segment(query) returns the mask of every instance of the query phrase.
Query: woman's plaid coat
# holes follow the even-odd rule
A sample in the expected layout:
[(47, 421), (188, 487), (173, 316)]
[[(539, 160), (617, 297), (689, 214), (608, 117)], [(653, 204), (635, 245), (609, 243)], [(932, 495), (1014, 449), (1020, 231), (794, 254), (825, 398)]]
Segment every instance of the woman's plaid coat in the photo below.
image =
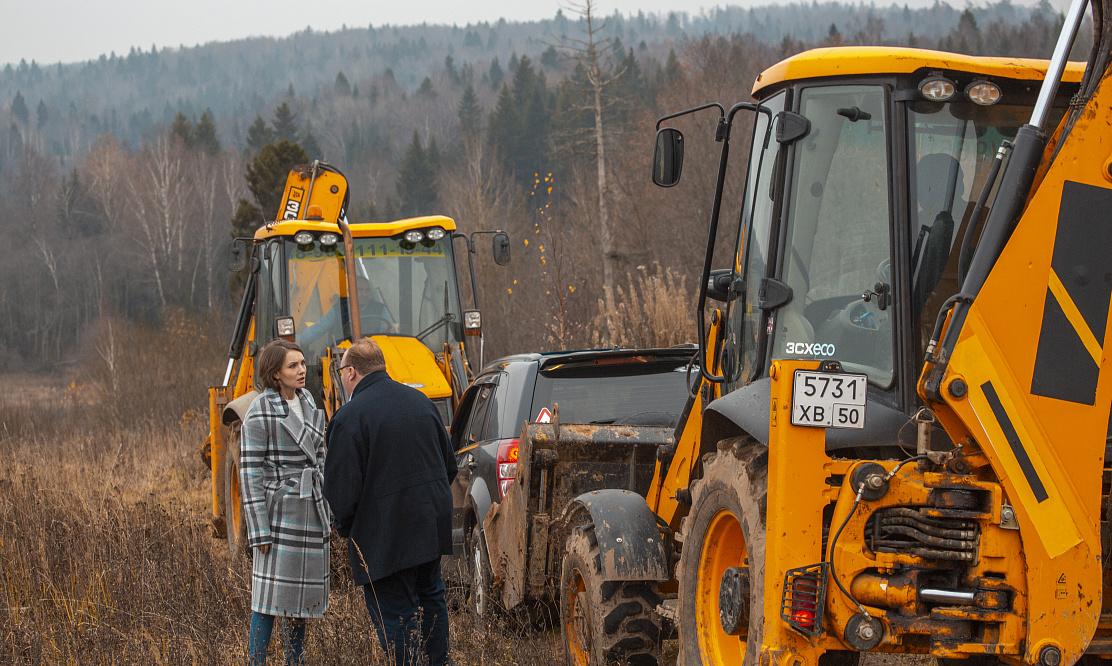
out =
[(321, 491), (325, 458), (325, 414), (317, 409), (309, 392), (301, 388), (297, 393), (306, 420), (298, 419), (278, 392), (268, 388), (254, 400), (246, 413), (241, 431), (240, 476), (249, 547), (271, 544), (268, 554), (253, 550), (251, 611), (277, 616), (320, 618), (328, 607), (331, 514)]

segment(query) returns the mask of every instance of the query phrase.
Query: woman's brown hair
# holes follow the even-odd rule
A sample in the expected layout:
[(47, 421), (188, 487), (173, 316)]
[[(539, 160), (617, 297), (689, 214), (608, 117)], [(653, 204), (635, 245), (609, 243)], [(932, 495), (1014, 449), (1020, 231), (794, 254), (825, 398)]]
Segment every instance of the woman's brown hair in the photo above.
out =
[(265, 346), (259, 355), (256, 370), (255, 385), (257, 389), (262, 390), (268, 388), (280, 392), (280, 384), (275, 375), (281, 370), (286, 354), (290, 351), (303, 352), (299, 345), (293, 342), (280, 338), (272, 341)]

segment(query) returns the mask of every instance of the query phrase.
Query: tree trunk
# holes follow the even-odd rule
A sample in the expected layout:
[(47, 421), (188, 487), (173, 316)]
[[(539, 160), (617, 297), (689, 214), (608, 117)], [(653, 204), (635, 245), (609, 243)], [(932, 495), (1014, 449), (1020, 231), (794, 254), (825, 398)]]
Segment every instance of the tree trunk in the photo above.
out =
[(595, 133), (597, 151), (597, 168), (599, 223), (600, 238), (603, 252), (603, 287), (612, 289), (614, 285), (615, 261), (612, 238), (609, 222), (606, 198), (607, 189), (601, 95), (601, 86), (595, 85), (594, 96)]

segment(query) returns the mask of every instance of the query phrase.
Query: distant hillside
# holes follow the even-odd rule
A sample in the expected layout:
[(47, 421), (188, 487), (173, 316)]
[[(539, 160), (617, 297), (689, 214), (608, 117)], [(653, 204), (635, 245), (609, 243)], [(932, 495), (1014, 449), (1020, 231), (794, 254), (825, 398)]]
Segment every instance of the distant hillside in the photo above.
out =
[[(106, 55), (86, 63), (49, 65), (21, 62), (0, 72), (0, 121), (7, 130), (0, 133), (0, 170), (14, 155), (13, 141), (33, 144), (40, 153), (56, 155), (64, 165), (85, 154), (99, 135), (108, 132), (135, 146), (153, 131), (167, 127), (179, 111), (194, 119), (211, 108), (223, 143), (242, 149), (247, 139), (247, 128), (257, 115), (269, 117), (277, 103), (286, 100), (319, 130), (327, 115), (319, 113), (319, 105), (345, 85), (353, 98), (374, 101), (388, 86), (407, 96), (414, 93), (428, 75), (475, 81), (481, 104), (488, 109), (513, 56), (527, 56), (550, 74), (563, 75), (565, 66), (549, 48), (563, 36), (580, 32), (574, 21), (560, 13), (546, 21), (483, 23), (459, 27), (429, 25), (350, 28), (334, 32), (305, 31), (283, 38), (255, 38), (180, 49), (152, 46), (150, 50)], [(849, 43), (895, 43), (946, 48), (938, 42), (958, 26), (963, 11), (940, 1), (928, 9), (815, 2), (755, 8), (728, 7), (699, 14), (611, 15), (605, 31), (625, 46), (636, 49), (639, 61), (663, 61), (676, 42), (709, 34), (748, 34), (765, 43), (777, 44), (786, 39), (811, 45), (837, 33)], [(979, 26), (1017, 25), (1038, 16), (1052, 24), (1057, 15), (1046, 1), (1033, 9), (1004, 2), (969, 10)]]

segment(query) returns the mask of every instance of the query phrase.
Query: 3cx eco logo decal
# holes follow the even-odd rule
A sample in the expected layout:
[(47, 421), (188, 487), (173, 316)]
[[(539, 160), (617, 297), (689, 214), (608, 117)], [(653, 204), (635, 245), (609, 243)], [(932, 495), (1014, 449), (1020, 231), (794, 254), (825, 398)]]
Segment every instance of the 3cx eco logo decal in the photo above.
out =
[(786, 353), (791, 354), (831, 357), (835, 355), (836, 347), (832, 344), (792, 342), (786, 342)]

